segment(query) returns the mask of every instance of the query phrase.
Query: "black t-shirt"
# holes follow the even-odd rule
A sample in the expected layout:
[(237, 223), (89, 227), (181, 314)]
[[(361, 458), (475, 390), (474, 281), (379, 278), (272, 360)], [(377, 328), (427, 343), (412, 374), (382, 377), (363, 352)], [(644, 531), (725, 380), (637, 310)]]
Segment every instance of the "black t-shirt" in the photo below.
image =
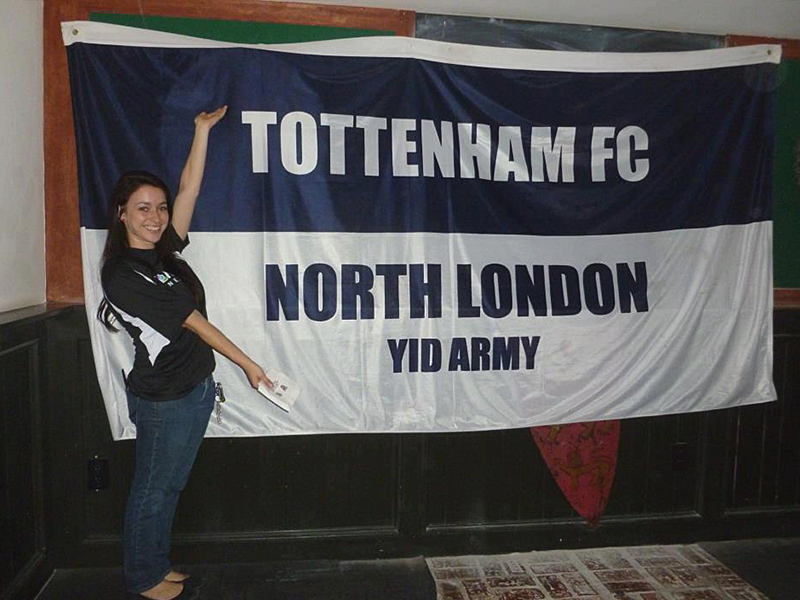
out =
[[(159, 260), (155, 249), (147, 250), (129, 248), (125, 256), (108, 261), (102, 268), (102, 284), (105, 295), (120, 323), (133, 340), (135, 355), (133, 368), (127, 377), (127, 386), (133, 394), (157, 401), (176, 399), (186, 394), (214, 371), (215, 363), (212, 349), (189, 330), (182, 326), (187, 317), (196, 309), (206, 316), (204, 305), (198, 306), (189, 287), (174, 274), (167, 271)], [(189, 244), (188, 239), (182, 240), (170, 223), (163, 234), (173, 251), (180, 252)]]

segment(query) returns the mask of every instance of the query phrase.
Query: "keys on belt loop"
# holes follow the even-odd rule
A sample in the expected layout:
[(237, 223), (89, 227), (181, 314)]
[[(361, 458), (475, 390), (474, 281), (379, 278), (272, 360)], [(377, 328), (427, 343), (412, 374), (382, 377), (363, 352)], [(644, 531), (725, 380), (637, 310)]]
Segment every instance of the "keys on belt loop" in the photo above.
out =
[(225, 397), (222, 384), (219, 382), (215, 382), (215, 396), (216, 418), (217, 424), (220, 425), (222, 424), (222, 404), (226, 401)]

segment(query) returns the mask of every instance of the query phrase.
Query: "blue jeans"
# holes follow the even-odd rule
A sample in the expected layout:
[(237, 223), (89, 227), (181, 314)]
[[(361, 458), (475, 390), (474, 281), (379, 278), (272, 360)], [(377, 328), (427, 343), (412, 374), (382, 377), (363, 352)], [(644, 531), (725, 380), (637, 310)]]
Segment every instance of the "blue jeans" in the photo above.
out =
[(149, 589), (160, 583), (170, 570), (169, 554), (172, 524), (179, 495), (187, 483), (198, 450), (208, 425), (214, 404), (214, 382), (210, 376), (185, 396), (175, 400), (156, 402), (135, 395), (128, 391), (127, 398), (130, 418), (136, 426), (136, 465), (125, 514), (123, 539), (126, 586), (129, 592), (138, 593)]

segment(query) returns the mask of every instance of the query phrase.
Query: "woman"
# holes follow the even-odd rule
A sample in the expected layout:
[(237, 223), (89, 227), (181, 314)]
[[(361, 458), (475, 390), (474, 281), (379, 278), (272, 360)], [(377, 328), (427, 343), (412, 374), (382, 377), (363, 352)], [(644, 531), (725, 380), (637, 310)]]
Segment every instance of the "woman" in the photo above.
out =
[(215, 367), (212, 348), (239, 365), (254, 389), (262, 382), (272, 387), (263, 370), (206, 319), (204, 288), (192, 270), (177, 254), (189, 243), (187, 235), (203, 176), (210, 129), (226, 114), (227, 105), (211, 113), (201, 112), (195, 119), (195, 135), (172, 207), (169, 190), (159, 178), (146, 172), (130, 172), (121, 176), (112, 194), (109, 231), (103, 254), (101, 278), (105, 297), (98, 310), (98, 317), (112, 332), (116, 321), (132, 336), (135, 353), (134, 366), (125, 379), (130, 418), (136, 426), (136, 466), (124, 519), (124, 569), (128, 590), (151, 600), (169, 600), (181, 594), (186, 576), (171, 569), (168, 557), (172, 522), (180, 491), (184, 488), (213, 408), (215, 387), (211, 375)]

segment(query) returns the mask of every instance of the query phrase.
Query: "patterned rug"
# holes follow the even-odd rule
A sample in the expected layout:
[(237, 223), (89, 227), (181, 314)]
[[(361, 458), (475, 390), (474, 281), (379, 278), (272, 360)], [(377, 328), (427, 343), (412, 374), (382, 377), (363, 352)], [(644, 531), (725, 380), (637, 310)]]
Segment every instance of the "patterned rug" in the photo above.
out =
[(737, 575), (696, 545), (682, 545), (547, 551), (491, 556), (442, 557), (426, 559), (435, 582), (438, 600), (727, 600), (769, 600), (766, 596), (749, 585)]

